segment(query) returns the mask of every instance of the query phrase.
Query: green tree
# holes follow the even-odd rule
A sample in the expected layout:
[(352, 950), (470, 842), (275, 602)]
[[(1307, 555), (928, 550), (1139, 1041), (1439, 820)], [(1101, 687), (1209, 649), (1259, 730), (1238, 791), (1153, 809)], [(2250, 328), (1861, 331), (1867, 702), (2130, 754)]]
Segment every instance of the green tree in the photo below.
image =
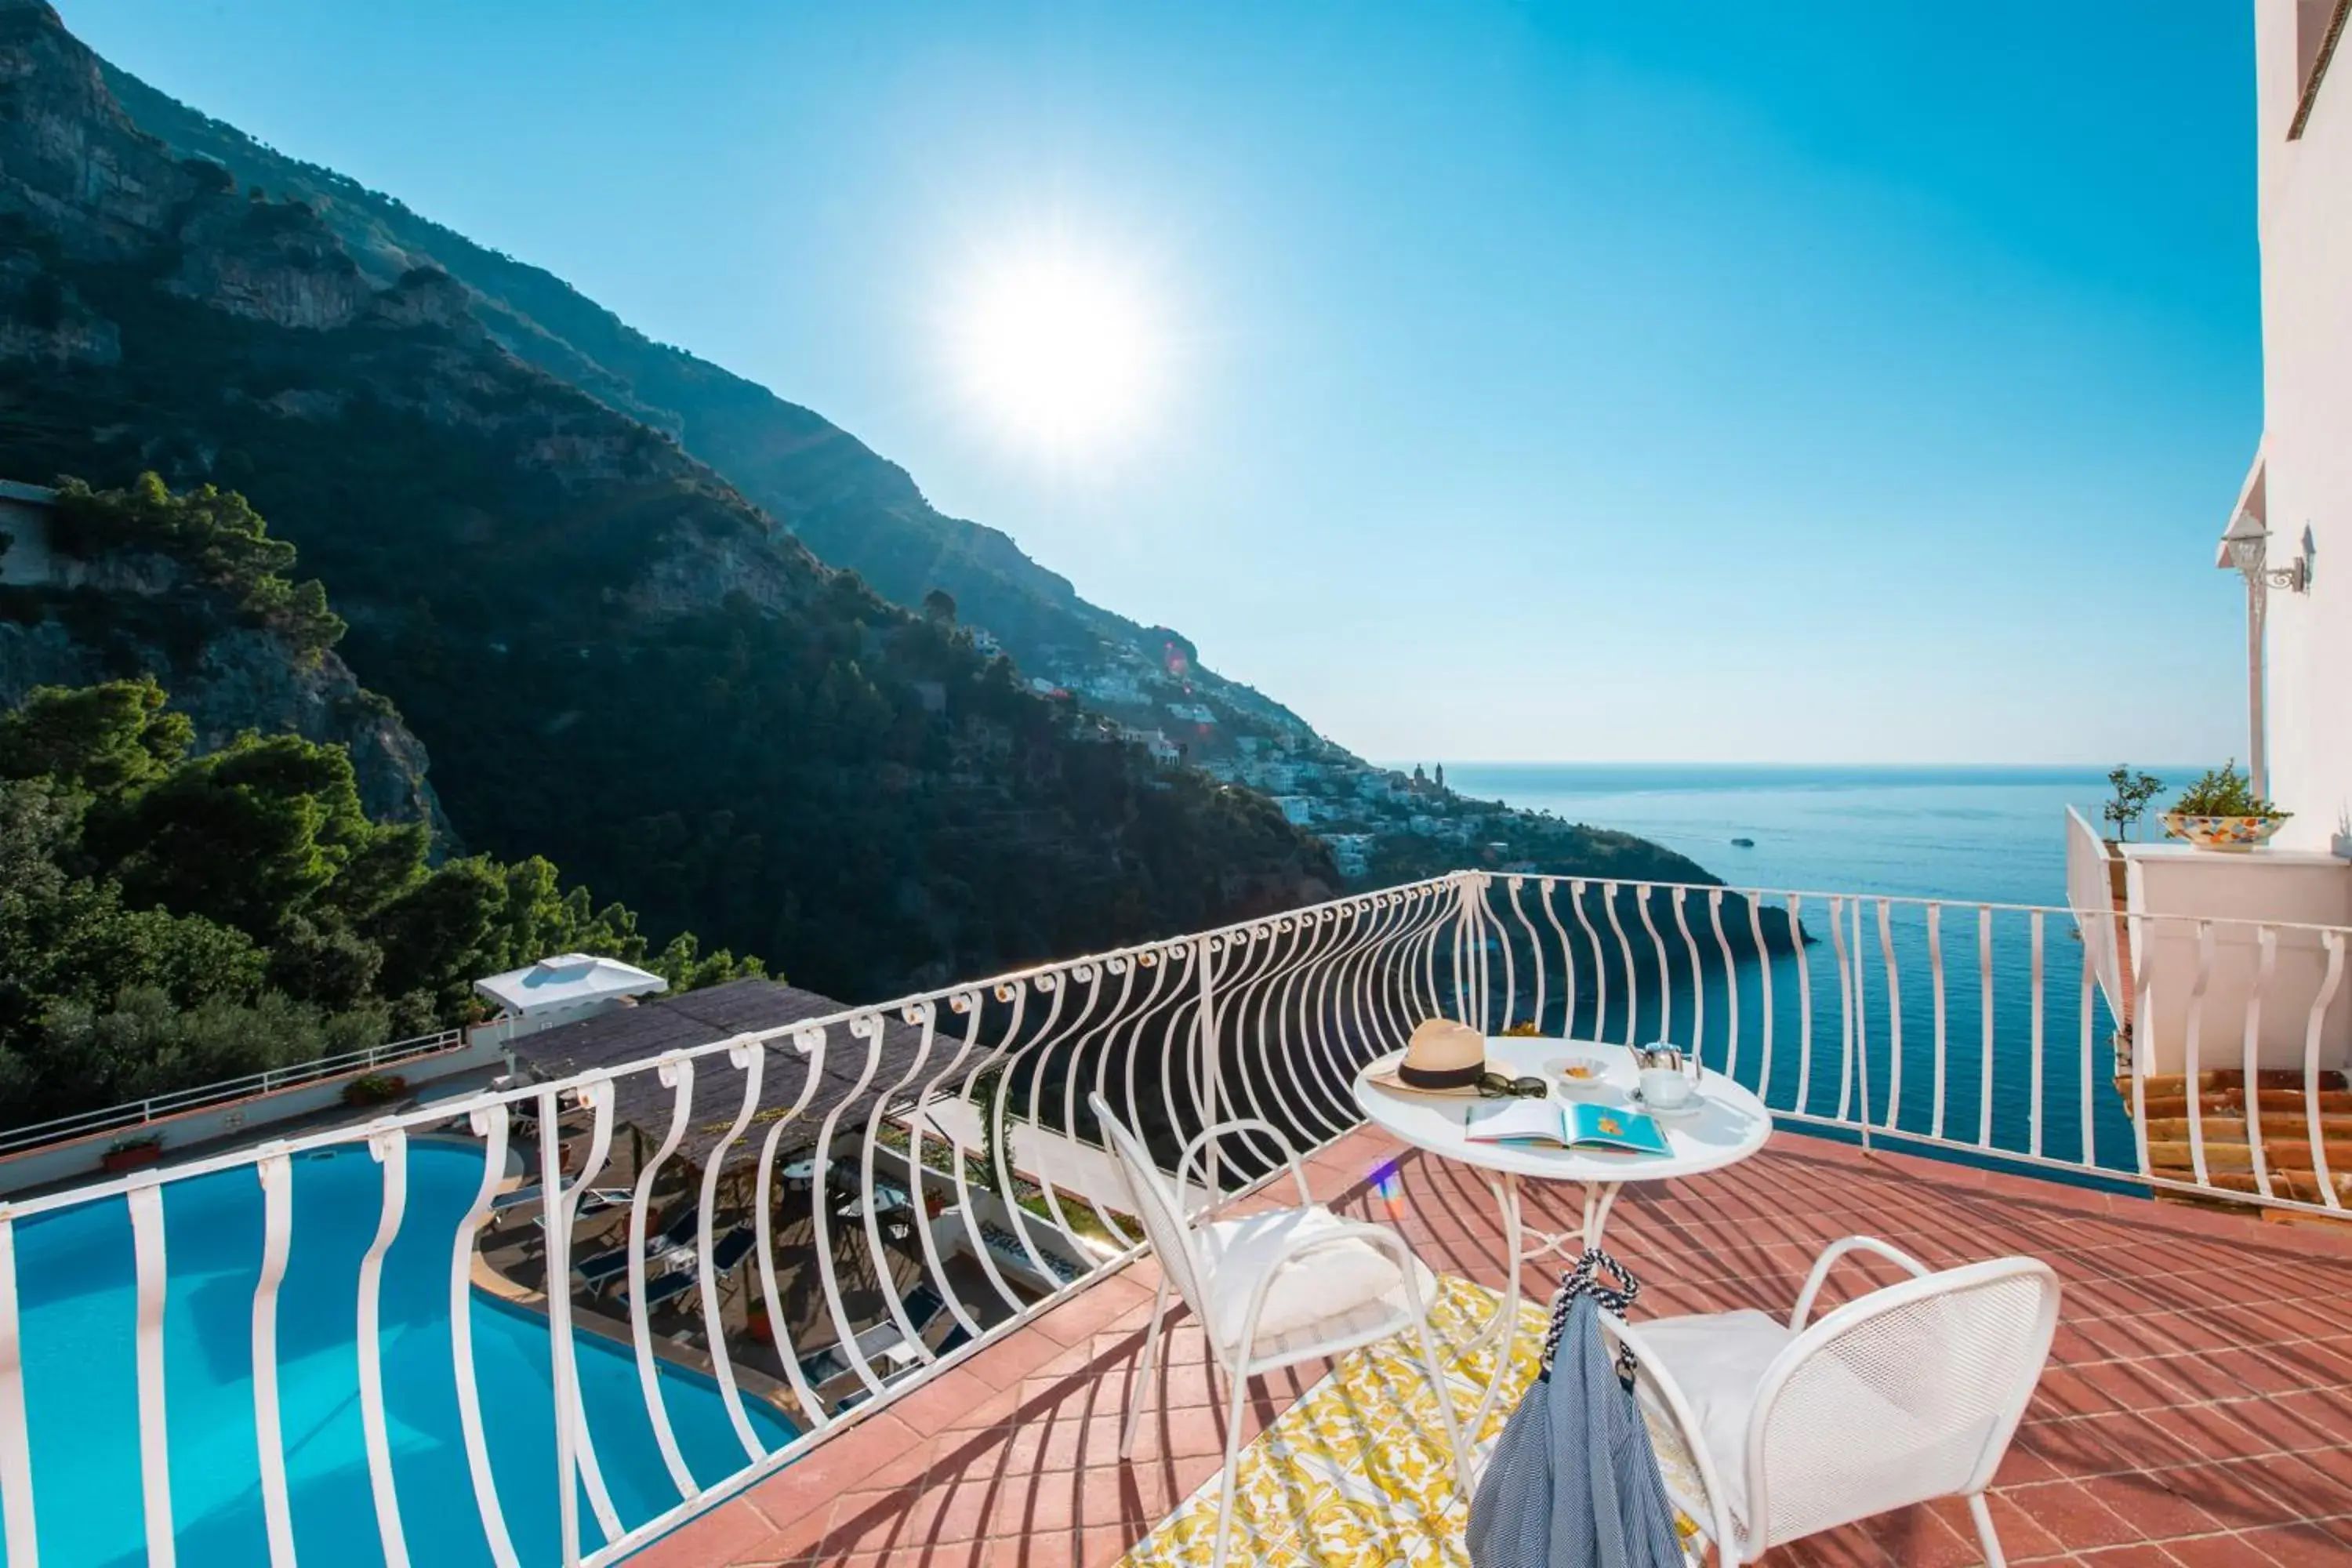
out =
[(2145, 814), (2147, 804), (2165, 788), (2161, 779), (2145, 772), (2134, 773), (2128, 765), (2118, 765), (2106, 775), (2115, 796), (2102, 807), (2102, 818), (2116, 826), (2118, 839), (2128, 839), (2130, 827)]
[(163, 780), (121, 801), (94, 808), (84, 837), (88, 846), (121, 882), (129, 903), (205, 916), (265, 941), (331, 884), (345, 863), (380, 833), (362, 812), (347, 752), (290, 736), (261, 737), (247, 732), (221, 751), (182, 762)]
[(116, 885), (69, 874), (60, 862), (71, 857), (82, 801), (45, 779), (0, 782), (0, 1044), (33, 1023), (60, 999), (98, 1004), (126, 984), (152, 987), (185, 1005), (214, 997), (248, 997), (262, 981), (263, 952), (240, 932), (195, 917), (124, 909)]
[(68, 788), (102, 796), (150, 784), (182, 759), (193, 740), (193, 725), (185, 715), (166, 709), (167, 695), (151, 677), (79, 689), (35, 687), (17, 709), (0, 716), (0, 778), (25, 779), (46, 775)]
[(177, 562), (203, 584), (230, 592), (244, 613), (280, 632), (304, 655), (314, 658), (342, 637), (347, 625), (329, 608), (323, 585), (314, 580), (295, 584), (284, 577), (298, 557), (292, 543), (269, 536), (266, 523), (241, 493), (205, 485), (175, 494), (151, 470), (122, 489), (99, 490), (70, 478), (58, 489), (51, 533), (56, 549), (83, 560), (117, 551), (156, 552)]
[(683, 932), (674, 938), (645, 966), (668, 982), (671, 991), (688, 991), (737, 979), (758, 977), (767, 973), (761, 960), (754, 956), (736, 957), (724, 947), (705, 955), (700, 953), (698, 939), (691, 932)]
[(288, 920), (277, 935), (269, 952), (266, 976), (270, 985), (297, 999), (341, 1012), (362, 1005), (370, 999), (383, 961), (380, 947), (347, 928), (337, 925), (321, 926), (298, 914)]

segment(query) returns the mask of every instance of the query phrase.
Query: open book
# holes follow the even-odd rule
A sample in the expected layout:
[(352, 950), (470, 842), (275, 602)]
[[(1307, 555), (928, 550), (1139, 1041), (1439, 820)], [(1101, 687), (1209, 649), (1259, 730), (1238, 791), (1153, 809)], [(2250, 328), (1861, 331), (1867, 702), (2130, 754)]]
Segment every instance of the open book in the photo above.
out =
[(1465, 1135), (1471, 1142), (1550, 1143), (1571, 1148), (1603, 1148), (1640, 1153), (1668, 1155), (1672, 1150), (1653, 1119), (1645, 1113), (1594, 1104), (1545, 1100), (1520, 1099), (1481, 1102), (1468, 1109)]

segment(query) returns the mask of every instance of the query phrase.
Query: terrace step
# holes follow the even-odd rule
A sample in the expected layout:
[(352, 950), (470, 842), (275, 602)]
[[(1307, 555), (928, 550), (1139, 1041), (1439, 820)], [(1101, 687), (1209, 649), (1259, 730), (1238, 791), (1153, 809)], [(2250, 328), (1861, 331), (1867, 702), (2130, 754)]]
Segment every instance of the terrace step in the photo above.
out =
[[(2256, 1089), (2264, 1092), (2289, 1090), (2300, 1094), (2305, 1087), (2305, 1077), (2298, 1069), (2263, 1069), (2256, 1074)], [(2205, 1091), (2230, 1090), (2243, 1092), (2246, 1075), (2240, 1069), (2215, 1069), (2196, 1074), (2197, 1087)], [(2185, 1098), (2190, 1089), (2188, 1074), (2150, 1075), (2147, 1080), (2147, 1092), (2151, 1099), (2159, 1096)], [(2319, 1074), (2321, 1090), (2341, 1090), (2351, 1087), (2343, 1072), (2328, 1071)], [(2120, 1074), (2116, 1080), (2116, 1089), (2128, 1100), (2133, 1089), (2129, 1076)]]
[[(2320, 1204), (2326, 1200), (2315, 1173), (2309, 1171), (2281, 1170), (2273, 1167), (2269, 1173), (2272, 1195)], [(2209, 1167), (2208, 1185), (2224, 1192), (2258, 1194), (2262, 1189), (2250, 1170), (2224, 1171)], [(2331, 1183), (2340, 1199), (2352, 1199), (2352, 1173), (2331, 1173)], [(2193, 1180), (2193, 1172), (2184, 1168), (2158, 1170), (2158, 1174), (2182, 1181)], [(2247, 1206), (2216, 1199), (2202, 1201), (2242, 1211)], [(2188, 1194), (2178, 1194), (2190, 1201), (2199, 1201)]]
[[(2284, 1140), (2308, 1145), (2311, 1125), (2302, 1114), (2264, 1110), (2259, 1114), (2259, 1130), (2265, 1146)], [(2217, 1140), (2249, 1142), (2247, 1117), (2242, 1107), (2207, 1111), (2201, 1116), (2202, 1134), (2209, 1145)], [(2150, 1142), (2185, 1142), (2192, 1136), (2192, 1122), (2187, 1115), (2161, 1117), (2151, 1114), (2146, 1123)], [(2320, 1135), (2331, 1151), (2342, 1141), (2352, 1146), (2352, 1115), (2321, 1117), (2319, 1123)]]
[[(2246, 1099), (2242, 1089), (2211, 1090), (2198, 1097), (2200, 1111), (2210, 1119), (2219, 1114), (2234, 1114), (2242, 1119)], [(2301, 1113), (2306, 1109), (2306, 1097), (2303, 1090), (2258, 1089), (2256, 1102), (2266, 1117), (2275, 1113)], [(2146, 1113), (2150, 1120), (2187, 1118), (2190, 1101), (2183, 1095), (2160, 1095), (2151, 1092), (2145, 1100)], [(2316, 1099), (2324, 1119), (2333, 1115), (2352, 1115), (2352, 1091), (2322, 1089)], [(2134, 1103), (2126, 1079), (2122, 1100), (2127, 1111)]]
[[(2242, 1139), (2234, 1142), (2214, 1137), (2210, 1127), (2202, 1148), (2208, 1173), (2251, 1170), (2252, 1165), (2251, 1146)], [(2263, 1146), (2267, 1164), (2272, 1170), (2312, 1171), (2316, 1167), (2309, 1142), (2281, 1138), (2265, 1140)], [(2147, 1147), (2151, 1167), (2161, 1173), (2194, 1171), (2190, 1142), (2186, 1139), (2160, 1142), (2151, 1138)], [(2330, 1171), (2352, 1171), (2352, 1142), (2327, 1142), (2324, 1147)]]
[[(2202, 1122), (2205, 1186), (2216, 1193), (2260, 1194), (2246, 1129), (2248, 1085), (2243, 1070), (2218, 1069), (2189, 1075), (2152, 1075), (2139, 1087), (2150, 1172), (2159, 1176), (2189, 1184), (2198, 1181), (2190, 1143), (2192, 1113)], [(2311, 1144), (2311, 1114), (2315, 1099), (2322, 1151), (2329, 1168), (2329, 1184), (2340, 1200), (2352, 1201), (2352, 1089), (2342, 1072), (2323, 1073), (2312, 1094), (2302, 1072), (2265, 1069), (2254, 1075), (2252, 1091), (2271, 1195), (2307, 1203), (2325, 1203)], [(2342, 1216), (2309, 1215), (2233, 1202), (2224, 1197), (2158, 1190), (2159, 1202), (2258, 1215), (2266, 1223), (2332, 1226), (2352, 1223), (2352, 1212)], [(2115, 1079), (2126, 1110), (2134, 1109), (2135, 1083), (2126, 1073)]]
[[(2157, 1189), (2152, 1195), (2160, 1203), (2257, 1217), (2266, 1224), (2303, 1225), (2330, 1226), (2352, 1224), (2352, 1174), (2330, 1174), (2338, 1198), (2346, 1206), (2345, 1215), (2318, 1215), (2232, 1201), (2228, 1198)], [(2272, 1196), (2318, 1205), (2326, 1201), (2313, 1173), (2283, 1171), (2273, 1167), (2269, 1173)], [(2262, 1189), (2250, 1170), (2226, 1171), (2209, 1166), (2206, 1186), (2223, 1192), (2259, 1193)], [(2187, 1167), (2158, 1167), (2155, 1173), (2182, 1182), (2194, 1182), (2194, 1172)]]
[[(2261, 1089), (2302, 1089), (2305, 1080), (2300, 1069), (2263, 1069), (2256, 1073), (2256, 1087)], [(2200, 1088), (2242, 1089), (2245, 1086), (2245, 1075), (2242, 1069), (2213, 1069), (2196, 1074)], [(2152, 1089), (2160, 1085), (2168, 1086), (2171, 1092), (2186, 1093), (2187, 1075), (2152, 1075), (2148, 1081)], [(2320, 1074), (2323, 1088), (2342, 1089), (2347, 1087), (2345, 1074), (2330, 1071)]]

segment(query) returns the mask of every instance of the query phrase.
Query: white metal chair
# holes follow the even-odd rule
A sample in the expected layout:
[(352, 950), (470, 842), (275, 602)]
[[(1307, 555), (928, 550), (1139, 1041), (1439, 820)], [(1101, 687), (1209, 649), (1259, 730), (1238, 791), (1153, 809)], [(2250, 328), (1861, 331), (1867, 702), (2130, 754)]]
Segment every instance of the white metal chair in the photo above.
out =
[[(2005, 1258), (1936, 1272), (1886, 1242), (1855, 1236), (1832, 1244), (1817, 1259), (1786, 1324), (1753, 1310), (1657, 1320), (1632, 1328), (1604, 1318), (1607, 1331), (1632, 1346), (1641, 1365), (1636, 1386), (1643, 1401), (1679, 1427), (1706, 1498), (1674, 1500), (1693, 1518), (1708, 1520), (1722, 1568), (1754, 1562), (1771, 1547), (1836, 1526), (1946, 1495), (1966, 1498), (1990, 1568), (2005, 1563), (1984, 1497), (2047, 1360), (2059, 1310), (2059, 1279), (2047, 1264), (2024, 1257)], [(1914, 1278), (1871, 1292), (1807, 1323), (1827, 1273), (1838, 1259), (1859, 1249), (1897, 1263)]]
[[(1181, 1152), (1171, 1185), (1138, 1136), (1118, 1121), (1098, 1095), (1088, 1099), (1125, 1176), (1161, 1270), (1137, 1385), (1118, 1449), (1123, 1460), (1131, 1454), (1172, 1288), (1199, 1316), (1214, 1362), (1230, 1387), (1213, 1565), (1226, 1562), (1244, 1390), (1252, 1376), (1366, 1345), (1409, 1330), (1414, 1331), (1459, 1475), (1469, 1484), (1469, 1458), (1427, 1318), (1435, 1297), (1435, 1279), (1392, 1229), (1341, 1218), (1313, 1200), (1297, 1153), (1280, 1130), (1255, 1118), (1224, 1121), (1201, 1133)], [(1186, 1197), (1186, 1175), (1218, 1138), (1242, 1131), (1262, 1134), (1283, 1152), (1301, 1202), (1294, 1207), (1218, 1220), (1221, 1197), (1211, 1183), (1197, 1214)]]

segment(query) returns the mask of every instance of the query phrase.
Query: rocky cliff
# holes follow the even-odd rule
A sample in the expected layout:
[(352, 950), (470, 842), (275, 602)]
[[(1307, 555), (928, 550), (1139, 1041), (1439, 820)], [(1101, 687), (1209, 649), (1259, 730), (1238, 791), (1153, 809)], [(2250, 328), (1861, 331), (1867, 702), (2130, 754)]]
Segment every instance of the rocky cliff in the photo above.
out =
[(313, 742), (344, 746), (351, 754), (363, 810), (376, 822), (424, 822), (443, 854), (462, 848), (426, 776), (430, 759), (387, 700), (365, 689), (334, 652), (307, 657), (270, 628), (241, 624), (219, 595), (189, 584), (175, 563), (153, 554), (110, 554), (93, 562), (59, 558), (48, 584), (7, 588), (0, 605), (0, 710), (16, 706), (37, 686), (79, 687), (143, 673), (154, 676), (194, 724), (196, 751), (215, 751), (243, 731), (296, 734)]

